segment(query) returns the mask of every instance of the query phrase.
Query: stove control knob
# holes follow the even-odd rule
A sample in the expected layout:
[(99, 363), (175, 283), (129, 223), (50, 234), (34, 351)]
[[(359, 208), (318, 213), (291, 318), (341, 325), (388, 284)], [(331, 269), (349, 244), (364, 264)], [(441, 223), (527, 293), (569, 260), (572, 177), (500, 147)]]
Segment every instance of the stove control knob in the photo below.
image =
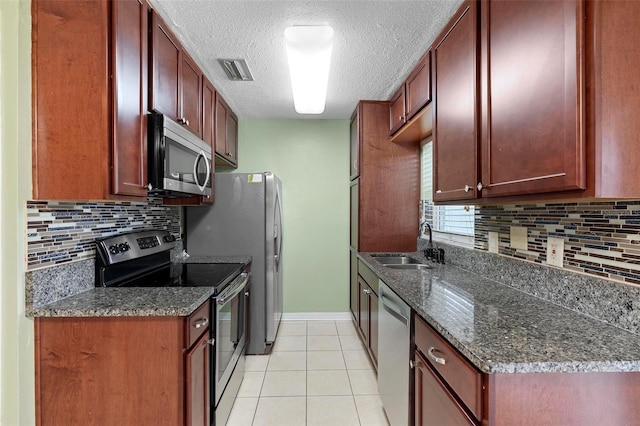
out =
[(170, 234), (163, 237), (164, 242), (172, 242), (176, 240), (176, 238), (175, 236)]
[(117, 245), (113, 245), (109, 247), (108, 250), (110, 254), (114, 255), (118, 253), (119, 253), (119, 249)]
[(121, 252), (125, 252), (129, 250), (130, 248), (129, 244), (125, 242), (118, 245), (118, 251)]

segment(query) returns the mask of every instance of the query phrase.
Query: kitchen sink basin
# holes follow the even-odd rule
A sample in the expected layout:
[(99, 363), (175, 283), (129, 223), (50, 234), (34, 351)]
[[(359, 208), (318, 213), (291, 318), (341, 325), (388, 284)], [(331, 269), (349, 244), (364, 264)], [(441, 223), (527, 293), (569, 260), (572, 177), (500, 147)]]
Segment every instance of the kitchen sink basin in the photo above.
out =
[(420, 263), (413, 263), (409, 264), (388, 264), (382, 265), (388, 268), (394, 269), (413, 270), (431, 269), (433, 268), (429, 265)]
[(380, 255), (378, 256), (372, 256), (375, 260), (386, 266), (391, 265), (402, 265), (421, 264), (421, 262), (411, 257), (405, 256), (396, 256)]

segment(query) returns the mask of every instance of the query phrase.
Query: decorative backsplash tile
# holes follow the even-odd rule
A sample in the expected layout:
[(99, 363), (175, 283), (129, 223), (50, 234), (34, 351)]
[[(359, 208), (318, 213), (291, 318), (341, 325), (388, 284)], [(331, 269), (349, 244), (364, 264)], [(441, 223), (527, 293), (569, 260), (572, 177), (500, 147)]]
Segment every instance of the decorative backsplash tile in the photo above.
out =
[(27, 201), (27, 270), (32, 270), (68, 262), (94, 258), (96, 253), (92, 242), (97, 239), (116, 234), (147, 229), (165, 229), (180, 239), (180, 207), (162, 206), (161, 199), (150, 198), (147, 203), (143, 202), (89, 202)]
[[(488, 251), (488, 231), (495, 231), (499, 233), (499, 253), (510, 257), (524, 259), (542, 264), (546, 263), (547, 237), (563, 238), (564, 242), (564, 269), (602, 277), (631, 284), (640, 284), (640, 200), (581, 203), (488, 206), (477, 207), (475, 217), (475, 249)], [(528, 250), (510, 248), (509, 244), (510, 226), (522, 226), (528, 229)]]

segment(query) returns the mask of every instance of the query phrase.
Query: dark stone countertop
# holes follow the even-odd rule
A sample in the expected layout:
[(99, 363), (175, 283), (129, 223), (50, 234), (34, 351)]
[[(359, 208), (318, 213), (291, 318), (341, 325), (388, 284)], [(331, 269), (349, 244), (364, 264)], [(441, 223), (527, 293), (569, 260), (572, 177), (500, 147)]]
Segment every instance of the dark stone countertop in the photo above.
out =
[[(433, 270), (401, 270), (387, 268), (372, 258), (371, 253), (360, 253), (359, 258), (366, 264), (420, 316), (443, 336), (483, 373), (592, 372), (613, 372), (640, 371), (640, 336), (630, 332), (538, 298), (469, 271), (454, 266), (433, 264)], [(426, 262), (421, 253), (401, 253)]]
[[(28, 313), (30, 317), (99, 317), (122, 316), (188, 316), (211, 297), (214, 292), (214, 287), (171, 287), (147, 288), (92, 288), (74, 295), (40, 307), (35, 307)], [(241, 263), (248, 264), (252, 261), (250, 256), (230, 256), (200, 257), (195, 256), (185, 259), (183, 263)]]

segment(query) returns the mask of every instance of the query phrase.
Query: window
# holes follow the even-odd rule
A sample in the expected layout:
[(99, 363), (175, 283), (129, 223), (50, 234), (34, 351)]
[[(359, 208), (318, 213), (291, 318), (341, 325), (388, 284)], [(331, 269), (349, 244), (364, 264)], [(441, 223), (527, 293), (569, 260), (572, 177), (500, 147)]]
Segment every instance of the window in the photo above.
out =
[(433, 147), (433, 143), (430, 138), (422, 145), (421, 152), (421, 221), (427, 221), (432, 227), (433, 231), (433, 239), (436, 241), (441, 241), (472, 248), (474, 244), (474, 215), (475, 211), (474, 206), (435, 206), (433, 203)]

